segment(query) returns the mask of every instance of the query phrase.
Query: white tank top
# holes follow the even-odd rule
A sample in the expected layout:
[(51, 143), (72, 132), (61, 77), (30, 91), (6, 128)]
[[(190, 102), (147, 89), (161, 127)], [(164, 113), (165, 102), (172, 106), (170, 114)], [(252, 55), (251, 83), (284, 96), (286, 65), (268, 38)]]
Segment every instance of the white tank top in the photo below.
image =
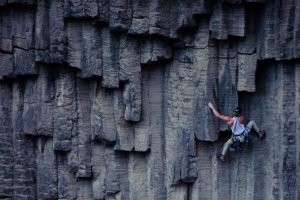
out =
[(245, 129), (244, 124), (240, 124), (238, 121), (238, 119), (239, 118), (235, 117), (233, 118), (234, 122), (233, 126), (231, 127), (233, 135), (238, 135), (243, 132), (244, 132)]

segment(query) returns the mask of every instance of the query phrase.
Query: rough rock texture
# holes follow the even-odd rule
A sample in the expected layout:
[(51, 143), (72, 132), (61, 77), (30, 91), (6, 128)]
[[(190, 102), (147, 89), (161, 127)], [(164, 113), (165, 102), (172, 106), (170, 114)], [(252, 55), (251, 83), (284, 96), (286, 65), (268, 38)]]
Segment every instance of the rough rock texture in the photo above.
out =
[[(300, 198), (300, 61), (300, 0), (103, 0), (0, 0), (0, 199), (83, 200), (142, 200), (251, 199), (281, 199), (292, 200)], [(215, 117), (207, 105), (211, 101), (222, 115), (230, 115), (236, 106), (241, 106), (248, 120), (255, 120), (261, 128), (267, 130), (267, 138), (261, 142), (253, 132), (253, 146), (240, 153), (229, 152), (226, 163), (219, 162), (214, 156), (221, 151), (223, 144), (230, 136), (228, 125)]]

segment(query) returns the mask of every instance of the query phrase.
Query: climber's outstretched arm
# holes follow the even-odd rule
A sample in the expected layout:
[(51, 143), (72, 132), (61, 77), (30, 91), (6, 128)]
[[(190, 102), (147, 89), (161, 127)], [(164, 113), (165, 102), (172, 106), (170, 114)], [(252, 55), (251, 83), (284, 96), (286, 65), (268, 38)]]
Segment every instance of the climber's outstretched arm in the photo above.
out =
[(215, 116), (224, 121), (229, 122), (230, 122), (231, 118), (228, 116), (221, 115), (214, 107), (209, 101), (208, 105), (210, 109), (211, 108)]

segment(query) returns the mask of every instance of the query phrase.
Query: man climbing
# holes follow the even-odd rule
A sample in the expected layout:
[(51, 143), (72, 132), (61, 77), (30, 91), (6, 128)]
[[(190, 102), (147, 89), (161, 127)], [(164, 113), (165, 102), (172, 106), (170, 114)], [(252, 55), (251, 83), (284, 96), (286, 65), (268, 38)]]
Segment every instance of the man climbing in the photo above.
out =
[(232, 131), (232, 137), (225, 143), (221, 154), (219, 158), (221, 161), (225, 161), (225, 156), (228, 149), (234, 142), (234, 140), (236, 140), (240, 142), (244, 142), (244, 139), (247, 138), (252, 128), (253, 128), (258, 135), (259, 138), (262, 139), (265, 137), (265, 132), (260, 130), (260, 129), (254, 121), (250, 121), (245, 128), (244, 123), (244, 116), (241, 115), (241, 109), (242, 108), (238, 107), (233, 111), (233, 117), (221, 115), (214, 107), (209, 101), (208, 105), (210, 109), (211, 108), (215, 116), (224, 121), (229, 125)]

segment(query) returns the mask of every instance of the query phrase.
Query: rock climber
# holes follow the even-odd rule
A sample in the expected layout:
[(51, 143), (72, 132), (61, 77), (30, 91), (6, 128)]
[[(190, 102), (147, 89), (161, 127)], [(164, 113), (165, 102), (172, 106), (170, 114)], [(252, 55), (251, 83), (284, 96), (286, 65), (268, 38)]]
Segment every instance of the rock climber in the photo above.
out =
[(222, 152), (219, 157), (220, 161), (225, 161), (225, 156), (228, 149), (234, 142), (236, 139), (240, 142), (244, 142), (245, 138), (247, 139), (250, 132), (253, 127), (254, 131), (258, 134), (259, 139), (264, 139), (265, 135), (265, 131), (261, 131), (260, 129), (255, 122), (251, 120), (247, 125), (245, 128), (244, 123), (244, 117), (245, 116), (241, 115), (241, 110), (242, 111), (240, 107), (237, 107), (233, 112), (233, 117), (221, 115), (214, 107), (209, 101), (208, 106), (210, 108), (211, 108), (215, 116), (220, 119), (226, 122), (230, 127), (232, 131), (232, 137), (224, 144)]

